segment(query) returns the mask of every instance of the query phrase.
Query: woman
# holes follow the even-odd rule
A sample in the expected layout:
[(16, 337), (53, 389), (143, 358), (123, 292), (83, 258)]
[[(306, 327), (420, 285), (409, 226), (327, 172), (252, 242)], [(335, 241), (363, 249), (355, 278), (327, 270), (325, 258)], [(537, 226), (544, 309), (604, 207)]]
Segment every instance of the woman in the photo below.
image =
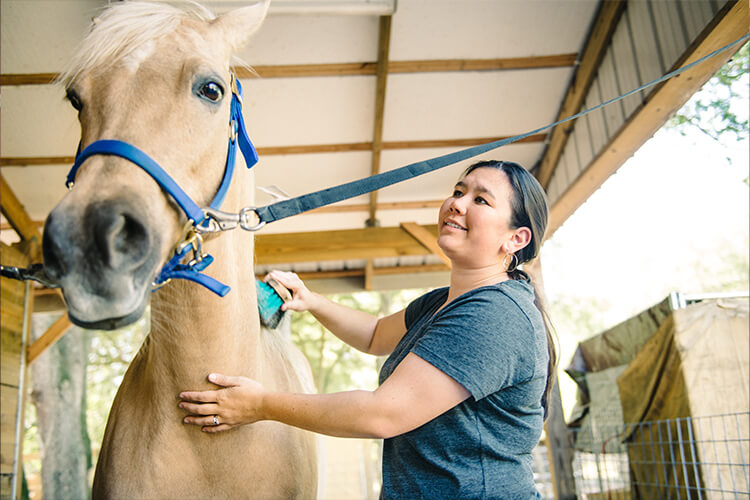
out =
[(322, 395), (292, 394), (267, 391), (254, 380), (211, 373), (209, 380), (223, 388), (215, 391), (183, 392), (180, 407), (189, 412), (184, 423), (204, 426), (205, 432), (217, 432), (262, 420), (273, 420), (332, 436), (383, 438), (383, 498), (538, 498), (531, 471), (531, 452), (540, 437), (556, 354), (542, 312), (535, 305), (535, 294), (528, 275), (517, 267), (537, 256), (546, 227), (548, 210), (545, 194), (536, 180), (523, 167), (511, 162), (483, 161), (469, 167), (439, 211), (438, 244), (451, 261), (450, 287), (433, 290), (412, 302), (405, 310), (380, 319), (332, 302), (308, 290), (295, 274), (276, 271), (268, 274), (291, 290), (294, 296), (283, 308), (311, 312), (327, 329), (358, 350), (375, 355), (390, 355), (380, 373), (380, 386), (374, 391), (353, 391)]

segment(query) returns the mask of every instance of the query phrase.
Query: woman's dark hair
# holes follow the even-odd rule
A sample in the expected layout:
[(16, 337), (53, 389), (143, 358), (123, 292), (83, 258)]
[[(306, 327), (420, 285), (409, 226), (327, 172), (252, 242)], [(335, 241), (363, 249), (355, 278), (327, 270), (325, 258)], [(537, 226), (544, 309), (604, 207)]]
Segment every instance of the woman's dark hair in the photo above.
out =
[(545, 325), (549, 357), (548, 370), (546, 386), (542, 402), (546, 419), (548, 412), (548, 405), (555, 378), (555, 374), (557, 362), (557, 353), (552, 326), (541, 295), (528, 274), (517, 267), (538, 257), (547, 227), (549, 211), (547, 198), (543, 188), (532, 174), (518, 164), (513, 162), (489, 160), (478, 162), (469, 166), (463, 174), (462, 178), (478, 168), (495, 168), (505, 173), (512, 188), (510, 227), (514, 229), (521, 227), (527, 227), (531, 232), (531, 239), (528, 245), (516, 253), (517, 260), (513, 259), (507, 273), (511, 279), (527, 281), (531, 283), (535, 290), (535, 304), (540, 311)]

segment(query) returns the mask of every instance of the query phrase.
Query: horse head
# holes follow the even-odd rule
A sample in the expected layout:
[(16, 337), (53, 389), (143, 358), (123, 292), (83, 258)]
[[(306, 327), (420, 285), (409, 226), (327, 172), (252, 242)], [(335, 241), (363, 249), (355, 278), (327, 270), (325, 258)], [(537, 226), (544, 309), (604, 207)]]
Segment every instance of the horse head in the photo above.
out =
[[(107, 9), (96, 20), (62, 78), (68, 99), (77, 111), (81, 129), (81, 148), (100, 140), (115, 140), (129, 143), (149, 155), (201, 208), (210, 202), (222, 181), (230, 133), (231, 74), (229, 65), (232, 55), (262, 23), (268, 8), (268, 0), (216, 17), (196, 4), (182, 10), (167, 4), (121, 2)], [(173, 199), (149, 175), (131, 161), (115, 155), (100, 154), (88, 157), (76, 172), (75, 184), (49, 215), (44, 227), (43, 252), (47, 275), (61, 285), (71, 320), (82, 327), (112, 329), (131, 323), (143, 314), (159, 270), (180, 238), (187, 219)]]

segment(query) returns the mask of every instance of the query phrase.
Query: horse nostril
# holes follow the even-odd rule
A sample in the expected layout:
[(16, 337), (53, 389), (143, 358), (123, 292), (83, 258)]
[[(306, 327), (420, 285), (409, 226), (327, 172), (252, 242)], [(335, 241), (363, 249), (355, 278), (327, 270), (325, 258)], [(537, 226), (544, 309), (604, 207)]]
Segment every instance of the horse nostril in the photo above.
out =
[(60, 242), (64, 235), (61, 230), (61, 226), (57, 221), (53, 211), (48, 218), (44, 228), (43, 236), (42, 249), (45, 271), (50, 278), (54, 280), (58, 280), (66, 274), (66, 267), (61, 248)]
[(141, 264), (147, 256), (149, 241), (148, 231), (138, 219), (127, 210), (97, 210), (93, 215), (93, 221), (94, 239), (104, 265), (117, 270), (131, 269)]

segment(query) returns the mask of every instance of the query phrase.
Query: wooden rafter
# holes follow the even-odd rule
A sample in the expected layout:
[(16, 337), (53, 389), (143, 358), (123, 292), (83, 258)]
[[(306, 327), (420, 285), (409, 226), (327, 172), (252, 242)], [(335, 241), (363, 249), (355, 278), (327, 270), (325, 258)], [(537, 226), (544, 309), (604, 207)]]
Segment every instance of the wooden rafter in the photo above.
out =
[(27, 363), (31, 364), (40, 355), (47, 349), (55, 343), (69, 330), (72, 325), (66, 313), (64, 314), (50, 326), (45, 333), (30, 345), (27, 350)]
[[(349, 143), (291, 146), (281, 146), (257, 147), (259, 156), (323, 153), (365, 151), (373, 150), (373, 142), (362, 142), (360, 143)], [(381, 150), (468, 147), (506, 139), (510, 136), (499, 136), (495, 137), (488, 137), (453, 139), (402, 141), (382, 141)], [(9, 167), (64, 165), (73, 164), (74, 156), (54, 156), (52, 157), (0, 157), (0, 166)], [(536, 143), (545, 141), (545, 134), (534, 134), (516, 142), (519, 143)]]
[[(556, 120), (558, 121), (573, 115), (580, 111), (584, 101), (611, 40), (626, 3), (624, 0), (602, 2), (600, 9), (593, 24), (593, 28), (587, 41), (578, 67), (564, 99)], [(576, 120), (554, 127), (550, 135), (549, 144), (539, 164), (536, 176), (542, 186), (547, 188), (550, 180), (562, 154), (570, 133), (574, 126)]]
[[(374, 116), (373, 135), (370, 176), (380, 173), (380, 168), (385, 107), (386, 84), (387, 84), (391, 26), (391, 16), (384, 16), (380, 17), (378, 48), (378, 56), (376, 77), (375, 112)], [(376, 225), (377, 191), (371, 191), (370, 196), (370, 202), (368, 224), (372, 226)]]
[(22, 239), (31, 241), (35, 240), (37, 244), (41, 244), (41, 236), (37, 228), (23, 206), (13, 192), (3, 176), (0, 174), (0, 207), (4, 216)]
[(427, 249), (431, 253), (439, 257), (447, 267), (451, 267), (451, 260), (445, 255), (438, 245), (437, 238), (434, 233), (414, 222), (401, 223), (400, 227)]
[[(666, 81), (649, 94), (646, 100), (609, 141), (601, 151), (552, 206), (547, 237), (551, 236), (574, 211), (611, 175), (629, 158), (707, 81), (711, 78), (732, 55), (730, 50), (707, 60), (676, 77)], [(726, 4), (710, 24), (675, 64), (676, 69), (738, 39), (750, 31), (750, 8), (745, 0)]]
[[(399, 227), (369, 227), (360, 229), (275, 234), (257, 234), (255, 240), (256, 265), (272, 265), (284, 263), (311, 262), (338, 260), (354, 260), (415, 255), (427, 255), (431, 253), (420, 243)], [(433, 239), (437, 237), (437, 225), (422, 226), (432, 234)]]
[[(509, 58), (481, 59), (418, 60), (404, 61), (389, 61), (388, 66), (388, 73), (455, 72), (460, 71), (487, 71), (565, 67), (569, 67), (575, 64), (576, 54), (558, 54), (548, 56)], [(267, 65), (255, 66), (251, 69), (240, 67), (233, 68), (239, 78), (252, 78), (258, 76), (266, 78), (318, 77), (333, 76), (371, 76), (377, 74), (377, 62), (360, 62), (358, 63), (340, 63), (293, 65)], [(58, 78), (58, 73), (27, 73), (25, 74), (0, 74), (0, 85), (44, 85), (51, 84)]]

